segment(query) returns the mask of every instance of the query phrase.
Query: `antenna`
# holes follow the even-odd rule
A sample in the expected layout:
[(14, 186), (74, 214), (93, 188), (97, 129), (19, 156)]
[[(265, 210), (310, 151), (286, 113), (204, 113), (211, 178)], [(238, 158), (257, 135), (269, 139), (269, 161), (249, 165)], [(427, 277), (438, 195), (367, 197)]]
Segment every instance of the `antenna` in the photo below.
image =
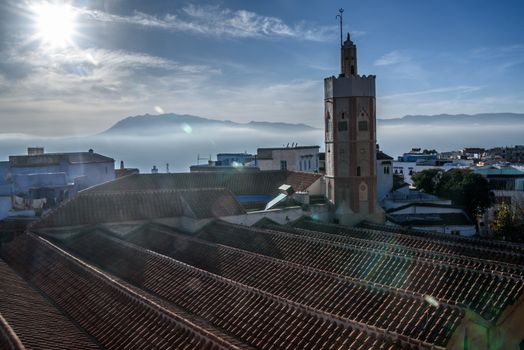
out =
[(342, 13), (343, 15), (344, 10), (345, 9), (341, 8), (339, 10), (339, 15), (336, 15), (336, 18), (339, 18), (340, 28), (340, 45), (342, 48), (343, 44), (343, 18)]

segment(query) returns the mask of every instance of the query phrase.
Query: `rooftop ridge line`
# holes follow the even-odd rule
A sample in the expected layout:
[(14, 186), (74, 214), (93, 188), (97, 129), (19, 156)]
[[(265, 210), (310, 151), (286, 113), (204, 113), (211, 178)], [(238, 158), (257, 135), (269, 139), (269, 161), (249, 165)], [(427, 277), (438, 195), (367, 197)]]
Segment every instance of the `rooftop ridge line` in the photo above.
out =
[(221, 186), (216, 187), (210, 187), (188, 188), (172, 188), (150, 189), (139, 189), (119, 190), (115, 189), (111, 190), (96, 192), (79, 192), (79, 196), (84, 197), (95, 197), (114, 196), (115, 194), (119, 194), (123, 195), (127, 194), (160, 193), (184, 193), (191, 192), (214, 191), (223, 191), (232, 192), (227, 187)]
[[(351, 249), (366, 252), (370, 252), (374, 254), (379, 254), (396, 258), (407, 260), (417, 261), (426, 265), (431, 265), (430, 259), (393, 254), (385, 251), (372, 248), (364, 248), (353, 246), (345, 245), (320, 239), (309, 237), (300, 236), (299, 238), (302, 240), (314, 242), (326, 246), (333, 246), (345, 249)], [(509, 275), (505, 275), (496, 271), (489, 273), (485, 271), (477, 270), (473, 270), (457, 264), (458, 265), (451, 264), (447, 262), (439, 262), (439, 266), (465, 271), (470, 271), (472, 272), (491, 276), (496, 275), (502, 278), (510, 279), (514, 281), (524, 281), (524, 278), (519, 279)], [(250, 227), (250, 228), (266, 234), (271, 234), (280, 235), (289, 238), (296, 238), (297, 235), (294, 235), (289, 233), (267, 229), (263, 229), (254, 227)], [(225, 223), (229, 226), (234, 224)], [(221, 220), (219, 224), (223, 223)]]
[(297, 309), (302, 310), (323, 320), (330, 322), (334, 322), (347, 328), (356, 329), (374, 337), (380, 334), (393, 341), (398, 340), (405, 345), (421, 344), (434, 346), (434, 349), (444, 349), (395, 332), (369, 325), (362, 322), (344, 319), (338, 316), (328, 314), (328, 313), (264, 291), (207, 271), (175, 259), (170, 257), (114, 237), (110, 230), (101, 229), (108, 238), (120, 244), (158, 256), (162, 259), (171, 261), (184, 267), (195, 270), (198, 274), (207, 276), (212, 279), (218, 280), (236, 287), (247, 292), (257, 294), (264, 298), (274, 299), (278, 303), (286, 308), (293, 307)]
[[(408, 234), (404, 234), (393, 232), (388, 232), (393, 235), (408, 236), (412, 238), (428, 239), (424, 237), (409, 235), (409, 231), (410, 232), (428, 234), (432, 237), (429, 238), (443, 237), (448, 238), (452, 238), (453, 240), (465, 242), (466, 241), (480, 242), (489, 244), (493, 243), (505, 245), (509, 247), (517, 247), (524, 250), (524, 244), (520, 244), (511, 242), (501, 241), (487, 241), (480, 239), (471, 237), (453, 236), (445, 236), (441, 233), (431, 231), (414, 229), (404, 229)], [(352, 227), (357, 228), (376, 231), (381, 231), (381, 229), (389, 230), (397, 227), (388, 227), (385, 225), (380, 225), (367, 222), (364, 222), (358, 225), (363, 225), (363, 227)], [(343, 228), (339, 225), (328, 223), (322, 223), (333, 227)]]
[[(291, 227), (286, 225), (286, 229), (309, 232), (313, 234), (323, 234), (337, 237), (346, 238), (362, 242), (369, 242), (375, 245), (384, 246), (388, 245), (397, 247), (399, 248), (416, 252), (421, 252), (429, 255), (462, 259), (472, 260), (480, 263), (497, 265), (501, 267), (505, 266), (509, 268), (513, 268), (518, 270), (522, 270), (523, 274), (520, 277), (524, 279), (524, 266), (486, 259), (482, 259), (460, 254), (454, 254), (442, 252), (438, 252), (427, 249), (405, 246), (395, 243), (391, 243), (373, 240), (374, 239), (369, 239), (340, 234), (327, 233), (308, 229)], [(280, 226), (274, 225), (266, 227), (262, 227), (280, 232), (291, 233), (286, 231), (278, 231), (279, 227)], [(325, 241), (353, 246), (353, 243), (335, 242), (322, 238), (317, 238)], [(501, 273), (518, 278), (520, 276), (507, 272), (497, 271)], [(440, 260), (429, 258), (440, 263), (442, 261)], [(483, 270), (474, 270), (478, 272)], [(458, 266), (463, 264), (457, 263)], [(310, 237), (314, 239), (318, 237)]]
[(222, 347), (228, 347), (241, 350), (232, 344), (210, 332), (202, 328), (191, 321), (183, 318), (171, 311), (164, 308), (160, 305), (122, 284), (112, 276), (91, 265), (86, 263), (47, 240), (33, 233), (26, 233), (31, 237), (38, 240), (49, 248), (56, 251), (60, 255), (79, 267), (88, 274), (104, 282), (108, 286), (131, 298), (140, 304), (150, 308), (156, 313), (163, 317), (167, 316), (172, 318), (179, 326), (186, 329), (195, 334), (196, 337), (208, 341), (213, 342)]
[[(10, 350), (25, 350), (25, 347), (17, 335), (11, 327), (5, 318), (4, 318), (0, 312), (0, 337), (4, 336), (3, 337), (8, 345), (10, 346)], [(1, 341), (0, 344), (1, 346)]]
[[(421, 241), (426, 241), (428, 242), (433, 241), (443, 245), (449, 246), (462, 247), (467, 247), (479, 251), (488, 251), (511, 256), (515, 256), (522, 257), (524, 254), (512, 252), (512, 251), (489, 247), (474, 245), (463, 244), (466, 242), (445, 241), (441, 241), (436, 237), (428, 237), (428, 238), (406, 234), (402, 234), (390, 232), (388, 234), (406, 238), (407, 237), (414, 240)], [(381, 231), (377, 229), (359, 228), (349, 228), (352, 229), (356, 229), (363, 230), (363, 232), (378, 233), (384, 234), (382, 233), (385, 231)], [(479, 243), (484, 241), (478, 240), (474, 243)], [(515, 247), (516, 246), (511, 246), (508, 248)], [(486, 259), (486, 260), (493, 261), (493, 260)], [(484, 242), (489, 243), (490, 242)]]
[[(386, 292), (391, 292), (396, 295), (399, 295), (404, 297), (424, 301), (424, 294), (408, 290), (385, 285), (379, 283), (367, 281), (353, 277), (342, 275), (312, 267), (303, 265), (289, 261), (249, 251), (218, 243), (214, 243), (198, 238), (186, 235), (182, 233), (177, 233), (162, 231), (164, 233), (172, 235), (176, 235), (211, 247), (215, 246), (242, 253), (242, 254), (254, 256), (259, 259), (278, 263), (283, 265), (287, 265), (322, 276), (322, 275), (326, 275), (341, 281), (345, 281), (368, 288), (376, 288)], [(442, 305), (453, 309), (462, 310), (467, 309), (464, 305), (448, 300), (444, 300), (438, 299), (439, 303)], [(165, 226), (164, 224), (152, 223), (154, 225)]]

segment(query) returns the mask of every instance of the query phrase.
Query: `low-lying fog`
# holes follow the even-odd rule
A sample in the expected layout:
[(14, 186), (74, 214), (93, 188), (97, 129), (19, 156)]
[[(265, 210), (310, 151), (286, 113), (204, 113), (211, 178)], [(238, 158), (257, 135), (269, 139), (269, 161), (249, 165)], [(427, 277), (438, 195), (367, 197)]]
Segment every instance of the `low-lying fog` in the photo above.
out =
[[(126, 167), (137, 167), (143, 173), (148, 173), (154, 164), (164, 173), (168, 162), (172, 172), (189, 172), (189, 166), (197, 163), (197, 157), (211, 157), (216, 160), (216, 153), (241, 152), (256, 153), (257, 147), (279, 147), (296, 142), (300, 145), (320, 145), (323, 151), (323, 130), (317, 129), (295, 133), (283, 132), (269, 132), (246, 128), (208, 127), (193, 128), (159, 136), (99, 136), (64, 138), (47, 138), (9, 134), (0, 134), (0, 161), (8, 160), (8, 156), (26, 154), (27, 147), (36, 146), (43, 146), (46, 152), (61, 152), (86, 151), (91, 148), (98, 153), (114, 158), (118, 168), (120, 160), (124, 160)], [(433, 126), (388, 125), (378, 127), (377, 140), (384, 152), (395, 157), (409, 150), (413, 147), (418, 147), (446, 151), (468, 147), (482, 147), (511, 146), (517, 144), (524, 144), (524, 125), (507, 125), (495, 126), (465, 125), (449, 127)], [(200, 160), (201, 164), (207, 162)]]

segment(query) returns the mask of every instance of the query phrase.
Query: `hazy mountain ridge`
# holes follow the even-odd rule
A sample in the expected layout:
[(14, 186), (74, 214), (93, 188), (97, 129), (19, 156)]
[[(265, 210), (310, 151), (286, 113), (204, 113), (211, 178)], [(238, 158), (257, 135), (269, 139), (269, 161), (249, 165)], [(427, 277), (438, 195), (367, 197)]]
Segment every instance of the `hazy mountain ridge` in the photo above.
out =
[[(246, 123), (240, 123), (231, 121), (206, 118), (192, 115), (171, 113), (159, 115), (148, 115), (130, 116), (119, 121), (98, 135), (117, 135), (134, 136), (185, 132), (212, 127), (223, 127), (235, 129), (247, 129), (279, 133), (288, 132), (295, 132), (319, 130), (319, 129), (302, 123), (294, 124), (295, 123), (251, 121)], [(420, 125), (437, 125), (441, 126), (468, 125), (479, 125), (483, 126), (496, 125), (524, 125), (524, 114), (514, 113), (484, 113), (480, 114), (462, 114), (452, 115), (448, 114), (432, 115), (407, 115), (401, 118), (377, 119), (377, 125), (382, 126), (407, 125), (415, 126)]]
[(491, 125), (511, 124), (524, 125), (524, 114), (514, 113), (482, 113), (480, 114), (462, 114), (452, 115), (448, 114), (432, 115), (407, 115), (401, 118), (383, 119), (377, 119), (377, 123), (383, 125), (424, 125), (428, 124), (445, 126), (448, 125), (466, 125), (470, 124)]
[(280, 132), (299, 131), (307, 131), (318, 130), (315, 128), (301, 123), (297, 124), (278, 122), (263, 122), (251, 121), (247, 123), (239, 123), (228, 120), (219, 120), (184, 114), (184, 115), (169, 113), (170, 114), (133, 116), (122, 119), (113, 125), (113, 126), (100, 134), (98, 135), (119, 134), (128, 136), (133, 135), (156, 134), (163, 134), (177, 132), (190, 132), (194, 129), (213, 127), (224, 127), (237, 129), (246, 128), (257, 130)]

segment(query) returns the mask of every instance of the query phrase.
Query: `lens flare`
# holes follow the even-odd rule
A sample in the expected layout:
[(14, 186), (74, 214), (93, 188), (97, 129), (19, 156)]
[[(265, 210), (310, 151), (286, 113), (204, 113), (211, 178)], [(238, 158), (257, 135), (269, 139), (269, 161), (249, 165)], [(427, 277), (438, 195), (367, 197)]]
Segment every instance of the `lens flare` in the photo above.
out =
[(75, 11), (69, 4), (59, 3), (42, 2), (31, 6), (31, 10), (34, 14), (34, 18), (36, 30), (36, 35), (43, 43), (52, 47), (65, 47), (73, 45), (73, 37), (75, 33), (76, 21), (77, 15)]

